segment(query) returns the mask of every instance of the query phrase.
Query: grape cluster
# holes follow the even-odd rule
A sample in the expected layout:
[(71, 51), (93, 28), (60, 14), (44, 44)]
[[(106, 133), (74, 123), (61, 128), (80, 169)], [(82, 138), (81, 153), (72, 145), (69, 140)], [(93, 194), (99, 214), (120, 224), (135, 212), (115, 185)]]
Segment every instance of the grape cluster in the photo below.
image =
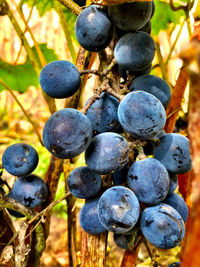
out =
[[(74, 169), (69, 175), (67, 182), (69, 191), (75, 196), (87, 200), (80, 212), (79, 220), (82, 228), (90, 234), (97, 234), (107, 231), (113, 232), (115, 241), (121, 248), (127, 248), (137, 241), (138, 235), (142, 235), (152, 244), (160, 248), (168, 249), (176, 246), (182, 241), (185, 231), (184, 223), (188, 216), (188, 208), (183, 199), (175, 192), (178, 182), (177, 174), (189, 172), (192, 168), (189, 147), (189, 140), (182, 135), (173, 133), (167, 134), (163, 131), (166, 121), (166, 109), (171, 97), (170, 86), (162, 79), (150, 74), (152, 61), (155, 53), (155, 45), (150, 33), (150, 19), (153, 15), (155, 7), (154, 2), (146, 1), (122, 4), (107, 8), (100, 6), (92, 5), (84, 9), (77, 18), (75, 29), (77, 39), (82, 47), (89, 51), (100, 51), (108, 46), (112, 39), (115, 44), (114, 55), (118, 65), (119, 74), (126, 80), (128, 76), (136, 77), (130, 85), (129, 91), (121, 101), (104, 90), (87, 109), (85, 113), (72, 108), (67, 108), (57, 111), (47, 120), (43, 132), (43, 142), (48, 151), (56, 157), (64, 159), (71, 159), (85, 152), (86, 166)], [(45, 93), (54, 98), (63, 98), (71, 96), (76, 93), (80, 86), (80, 74), (78, 70), (71, 62), (60, 60), (47, 64), (40, 73), (40, 84)], [(48, 192), (34, 175), (26, 176), (28, 171), (32, 172), (37, 161), (35, 156), (27, 156), (26, 163), (21, 166), (20, 151), (17, 159), (12, 162), (14, 150), (9, 152), (5, 151), (3, 161), (4, 166), (11, 174), (23, 176), (19, 178), (13, 188), (11, 196), (25, 205), (32, 207), (38, 206), (38, 201), (32, 199), (28, 194), (21, 199), (16, 192), (21, 188), (37, 185), (37, 200), (40, 198), (44, 200)], [(139, 158), (142, 147), (135, 149), (143, 142), (152, 149), (144, 149), (143, 159)], [(104, 175), (112, 178), (109, 188), (102, 186)], [(31, 149), (29, 154), (34, 155)], [(36, 194), (32, 188), (32, 194)]]
[[(36, 150), (31, 146), (27, 144), (23, 143), (19, 143), (9, 146), (4, 152), (2, 158), (3, 167), (5, 168), (7, 172), (17, 177), (14, 183), (12, 190), (8, 194), (9, 197), (14, 199), (22, 204), (27, 207), (32, 208), (36, 208), (44, 203), (48, 196), (48, 188), (44, 181), (39, 177), (31, 173), (35, 170), (36, 166), (37, 168), (39, 158)], [(19, 218), (25, 216), (20, 213), (10, 209), (8, 209), (11, 215)]]

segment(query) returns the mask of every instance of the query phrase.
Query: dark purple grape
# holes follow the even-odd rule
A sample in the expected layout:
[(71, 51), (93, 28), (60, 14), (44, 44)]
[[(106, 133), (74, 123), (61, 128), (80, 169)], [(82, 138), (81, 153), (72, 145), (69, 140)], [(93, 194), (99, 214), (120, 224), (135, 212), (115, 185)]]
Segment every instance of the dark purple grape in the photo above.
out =
[(56, 157), (66, 159), (75, 157), (79, 155), (87, 148), (90, 143), (92, 139), (92, 128), (89, 118), (81, 112), (75, 109), (69, 108), (65, 108), (54, 113), (47, 121), (44, 127), (43, 134), (43, 141), (46, 148)]
[(186, 222), (187, 219), (189, 214), (188, 206), (187, 205), (182, 197), (176, 193), (172, 193), (168, 195), (163, 202), (171, 206), (178, 211), (178, 212), (181, 216), (184, 222)]
[(149, 242), (157, 247), (164, 249), (168, 249), (176, 247), (182, 240), (184, 236), (185, 232), (185, 228), (183, 220), (179, 213), (172, 207), (164, 203), (151, 207), (146, 208), (143, 212), (141, 216), (140, 224), (142, 232), (145, 237)]
[(136, 1), (137, 2), (129, 3), (124, 3), (122, 4), (109, 6), (108, 11), (112, 21), (114, 25), (123, 30), (128, 31), (134, 31), (138, 30), (144, 26), (150, 18), (150, 17), (152, 13), (152, 3), (149, 1), (144, 1), (140, 2)]
[(73, 64), (67, 61), (63, 60), (58, 60), (50, 63), (45, 66), (42, 70), (40, 74), (39, 80), (41, 87), (46, 94), (54, 98), (66, 98), (71, 96), (76, 93), (76, 92), (79, 88), (81, 83), (80, 74), (76, 66)]
[(134, 79), (129, 88), (130, 91), (134, 91), (141, 90), (150, 93), (159, 99), (165, 108), (166, 108), (171, 98), (171, 91), (169, 85), (162, 79), (156, 76), (152, 75), (143, 75)]
[(33, 172), (37, 166), (38, 164), (38, 155), (36, 150), (31, 146), (27, 144), (23, 143), (18, 143), (10, 146), (4, 151), (2, 159), (3, 167), (11, 174), (17, 176), (24, 176), (29, 174)]
[(118, 134), (110, 132), (106, 132), (95, 136), (89, 146), (85, 153), (86, 164), (87, 164), (90, 169), (99, 174), (104, 174), (120, 170), (127, 162), (129, 154), (129, 147), (127, 142), (125, 138)]
[(87, 167), (79, 167), (75, 169), (69, 174), (67, 181), (68, 187), (68, 188), (72, 195), (76, 196), (77, 198), (81, 198), (86, 199), (90, 198), (98, 193), (101, 187), (101, 176), (97, 174), (92, 171)]
[(120, 128), (121, 127), (117, 116), (117, 111), (119, 103), (118, 99), (108, 94), (104, 93), (100, 94), (100, 98), (95, 101), (90, 107), (87, 111), (86, 116), (90, 119), (94, 133), (95, 134), (97, 134), (105, 132), (117, 132)]
[(113, 31), (112, 24), (106, 12), (100, 6), (94, 5), (90, 5), (81, 12), (77, 18), (75, 28), (75, 33), (78, 41), (82, 47), (89, 51), (99, 51), (106, 48), (109, 44), (112, 38), (112, 33)]
[(189, 139), (179, 134), (174, 133), (170, 133), (160, 138), (160, 143), (159, 145), (154, 147), (154, 157), (160, 161), (166, 168), (169, 172), (177, 174), (185, 173), (191, 170), (192, 166), (191, 158), (189, 148)]
[(130, 71), (140, 71), (145, 68), (151, 64), (154, 57), (155, 51), (155, 45), (153, 40), (151, 36), (145, 32), (141, 31), (139, 31), (132, 33), (128, 33), (121, 37), (117, 43), (114, 50), (114, 55), (118, 64), (122, 69)]
[(123, 186), (115, 186), (106, 190), (102, 195), (99, 200), (98, 207), (98, 213), (99, 219), (103, 226), (108, 230), (112, 232), (119, 233), (124, 233), (130, 231), (134, 227), (138, 220), (140, 212), (140, 208), (138, 200), (135, 194), (129, 189)]
[(95, 199), (88, 200), (80, 210), (79, 219), (80, 224), (84, 231), (85, 231), (91, 234), (99, 234), (104, 232), (108, 230), (101, 224), (101, 223), (98, 216), (98, 212), (97, 209), (99, 198), (95, 198)]
[(16, 200), (22, 204), (27, 207), (34, 208), (41, 205), (43, 203), (44, 203), (47, 198), (48, 194), (48, 189), (44, 181), (39, 177), (35, 175), (30, 175), (22, 177), (18, 177), (13, 186), (12, 191), (12, 198)]
[(118, 118), (120, 123), (124, 130), (131, 134), (134, 138), (143, 139), (150, 139), (154, 138), (157, 134), (161, 132), (164, 126), (166, 121), (166, 117), (165, 110), (159, 99), (158, 99), (151, 94), (143, 91), (136, 91), (128, 93), (120, 103), (118, 109)]
[(146, 204), (150, 205), (154, 205), (160, 203), (164, 200), (168, 193), (169, 189), (169, 176), (167, 171), (164, 165), (157, 160), (153, 158), (148, 158), (146, 159), (137, 161), (133, 163), (129, 170), (127, 179), (128, 183), (128, 187), (135, 193), (139, 201)]

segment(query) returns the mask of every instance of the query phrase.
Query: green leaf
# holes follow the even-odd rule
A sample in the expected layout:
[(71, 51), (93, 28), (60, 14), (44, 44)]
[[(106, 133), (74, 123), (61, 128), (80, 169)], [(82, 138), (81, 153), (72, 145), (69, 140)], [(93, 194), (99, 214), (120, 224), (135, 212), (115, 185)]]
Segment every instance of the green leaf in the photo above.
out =
[[(53, 49), (49, 49), (47, 46), (47, 44), (43, 43), (45, 44), (40, 44), (39, 46), (42, 53), (47, 63), (57, 60), (58, 58)], [(36, 51), (35, 47), (31, 48), (33, 49), (33, 51), (35, 54), (39, 62), (40, 62), (38, 55)], [(41, 67), (42, 69), (42, 66)]]
[[(31, 85), (36, 86), (38, 85), (38, 78), (29, 60), (26, 63), (22, 64), (14, 65), (7, 63), (3, 61), (0, 61), (0, 76), (3, 81), (7, 84), (10, 89), (15, 90), (21, 93), (26, 92), (28, 87)], [(0, 83), (0, 91), (4, 90), (5, 88)]]
[[(38, 76), (37, 75), (32, 66), (28, 57), (27, 58), (24, 64), (20, 64), (14, 65), (0, 60), (0, 76), (3, 81), (8, 85), (10, 89), (15, 90), (21, 93), (22, 93), (26, 92), (29, 86), (38, 86), (39, 82)], [(48, 49), (46, 44), (40, 44), (40, 48), (48, 64), (50, 62), (58, 59), (56, 55), (55, 54), (53, 49)], [(5, 90), (5, 88), (0, 83), (0, 91)], [(37, 55), (36, 51), (34, 46), (32, 50), (36, 52), (36, 57)]]
[(35, 0), (23, 0), (23, 3), (29, 4), (27, 5), (31, 7), (34, 5), (34, 1), (35, 3), (35, 7), (36, 7), (38, 11), (40, 16), (43, 16), (46, 12), (51, 10), (54, 6), (54, 0), (36, 0), (36, 3)]
[(168, 3), (159, 0), (155, 0), (155, 13), (152, 19), (152, 34), (155, 36), (159, 34), (160, 30), (166, 30), (169, 28), (169, 24), (171, 23), (178, 24), (180, 20), (181, 17), (184, 16), (184, 12), (183, 10), (177, 11), (172, 11)]

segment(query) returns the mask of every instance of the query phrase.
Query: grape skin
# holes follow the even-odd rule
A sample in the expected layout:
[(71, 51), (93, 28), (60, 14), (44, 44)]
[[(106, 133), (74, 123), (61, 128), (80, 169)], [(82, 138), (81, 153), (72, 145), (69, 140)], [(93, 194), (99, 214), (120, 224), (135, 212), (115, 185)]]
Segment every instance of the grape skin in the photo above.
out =
[(90, 51), (96, 52), (106, 48), (109, 44), (112, 38), (112, 33), (113, 31), (112, 24), (106, 12), (100, 7), (96, 5), (91, 5), (86, 8), (81, 12), (77, 18), (75, 26), (75, 31), (76, 37), (81, 46), (87, 50)]
[(85, 231), (91, 234), (99, 234), (107, 231), (107, 230), (101, 223), (98, 216), (97, 205), (98, 207), (99, 198), (93, 198), (95, 199), (88, 200), (81, 209), (80, 211), (79, 218), (79, 222), (84, 231)]
[(47, 121), (44, 127), (43, 132), (43, 141), (46, 148), (56, 157), (66, 159), (75, 157), (79, 155), (87, 148), (90, 143), (92, 139), (92, 128), (89, 118), (81, 112), (77, 110), (71, 108), (67, 108), (58, 111), (53, 114)]
[(101, 176), (93, 172), (87, 167), (79, 167), (75, 169), (69, 174), (67, 181), (68, 188), (71, 193), (78, 198), (88, 199), (89, 198), (96, 195), (99, 191), (101, 187)]
[(169, 194), (163, 202), (171, 206), (175, 209), (177, 210), (177, 211), (181, 216), (184, 222), (186, 222), (187, 218), (188, 218), (189, 212), (187, 205), (182, 197), (176, 193), (173, 193)]
[(163, 106), (159, 100), (151, 94), (143, 91), (136, 91), (128, 93), (120, 103), (118, 109), (118, 118), (120, 123), (124, 130), (131, 134), (134, 138), (143, 139), (151, 139), (155, 137), (159, 133), (160, 133), (164, 126), (166, 121), (166, 117), (165, 110)]
[(117, 111), (119, 103), (118, 99), (108, 94), (104, 93), (100, 94), (100, 98), (95, 101), (86, 112), (86, 116), (90, 119), (94, 133), (95, 134), (97, 134), (105, 132), (115, 132), (119, 130), (121, 126), (118, 120), (117, 113)]
[(118, 27), (119, 29), (127, 31), (134, 31), (138, 30), (144, 26), (150, 18), (152, 14), (152, 3), (147, 1), (142, 2), (125, 3), (117, 5), (109, 6), (108, 9), (109, 14), (114, 25)]
[(130, 231), (134, 227), (138, 220), (140, 212), (140, 208), (138, 200), (135, 194), (129, 189), (123, 186), (115, 186), (106, 190), (102, 195), (99, 200), (98, 207), (98, 213), (99, 219), (103, 226), (108, 230), (115, 233), (124, 233)]
[(163, 164), (162, 164), (157, 160), (153, 158), (149, 158), (137, 161), (133, 163), (129, 170), (127, 179), (128, 183), (128, 187), (135, 193), (139, 201), (146, 204), (150, 205), (154, 205), (160, 203), (164, 200), (168, 193), (169, 187), (169, 176), (167, 171)]
[(128, 33), (121, 37), (117, 43), (114, 49), (114, 55), (119, 66), (123, 69), (130, 71), (139, 71), (145, 68), (151, 64), (155, 54), (155, 45), (153, 40), (151, 36), (145, 32), (139, 31), (132, 33)]
[(185, 228), (183, 220), (179, 213), (172, 207), (164, 203), (158, 205), (146, 208), (143, 212), (141, 216), (140, 224), (142, 232), (146, 239), (152, 244), (159, 248), (168, 249), (176, 247), (182, 240), (184, 236), (185, 232)]
[(127, 142), (125, 138), (118, 134), (110, 132), (106, 132), (95, 136), (89, 146), (85, 153), (85, 157), (86, 163), (89, 168), (95, 172), (99, 174), (106, 174), (110, 172), (116, 171), (122, 168), (127, 162), (129, 154), (129, 147)]
[(179, 134), (174, 133), (170, 133), (160, 138), (160, 143), (159, 145), (154, 147), (154, 157), (160, 161), (166, 168), (169, 172), (177, 174), (185, 173), (191, 170), (192, 166), (190, 153), (189, 148), (189, 139)]
[(74, 95), (79, 88), (81, 83), (80, 74), (76, 66), (70, 62), (63, 60), (58, 60), (50, 63), (45, 66), (40, 73), (39, 80), (41, 87), (46, 94), (54, 98), (66, 98), (71, 96)]
[(27, 144), (23, 143), (18, 143), (10, 146), (4, 151), (2, 159), (3, 167), (11, 174), (17, 176), (24, 176), (29, 174), (34, 171), (38, 164), (38, 160), (39, 160), (37, 152), (33, 147)]
[(20, 177), (18, 177), (13, 186), (12, 191), (11, 197), (27, 207), (34, 208), (42, 204), (46, 199), (48, 195), (48, 189), (45, 183), (41, 178), (33, 174), (31, 175)]
[(130, 91), (135, 91), (140, 90), (145, 91), (152, 94), (159, 99), (165, 108), (167, 107), (171, 98), (171, 92), (170, 88), (166, 82), (162, 79), (156, 76), (152, 75), (143, 75), (134, 79), (129, 88)]

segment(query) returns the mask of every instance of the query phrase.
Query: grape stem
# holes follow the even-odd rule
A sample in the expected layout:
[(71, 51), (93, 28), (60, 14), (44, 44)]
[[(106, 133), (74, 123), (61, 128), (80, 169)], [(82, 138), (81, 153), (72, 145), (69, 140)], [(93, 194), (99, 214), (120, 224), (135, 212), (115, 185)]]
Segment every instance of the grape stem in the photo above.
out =
[(81, 111), (85, 114), (86, 114), (86, 113), (91, 106), (96, 100), (100, 98), (101, 93), (106, 92), (106, 93), (111, 95), (115, 97), (120, 101), (123, 99), (123, 96), (118, 94), (117, 92), (110, 87), (109, 83), (109, 79), (105, 79), (100, 86), (95, 88), (93, 96), (90, 98), (88, 102)]
[(112, 69), (117, 63), (116, 59), (114, 57), (113, 59), (108, 67), (102, 71), (96, 70), (79, 70), (81, 76), (82, 75), (89, 74), (93, 74), (101, 76), (107, 76)]
[(69, 9), (76, 15), (78, 16), (82, 11), (82, 8), (77, 4), (73, 1), (71, 0), (58, 0), (60, 3)]

